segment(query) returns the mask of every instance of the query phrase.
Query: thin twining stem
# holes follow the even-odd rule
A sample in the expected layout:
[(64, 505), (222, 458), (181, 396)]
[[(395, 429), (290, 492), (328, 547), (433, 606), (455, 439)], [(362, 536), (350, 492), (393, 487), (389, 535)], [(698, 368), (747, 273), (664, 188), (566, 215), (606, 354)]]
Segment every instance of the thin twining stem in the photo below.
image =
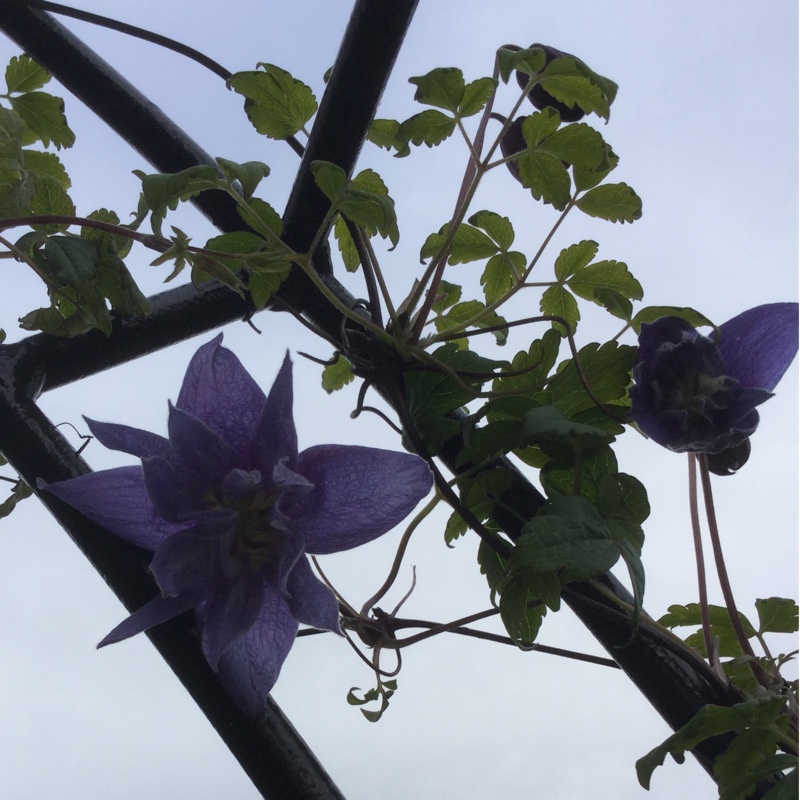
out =
[(696, 458), (695, 453), (688, 453), (689, 475), (689, 498), (690, 514), (698, 576), (698, 587), (702, 630), (708, 661), (718, 673), (721, 668), (719, 660), (714, 647), (710, 620), (705, 567), (698, 506)]
[[(735, 603), (723, 555), (715, 511), (707, 457), (705, 453), (698, 453), (697, 458), (700, 468), (700, 475), (704, 498), (711, 542), (718, 576), (723, 595), (734, 632), (743, 653), (755, 660), (755, 654), (751, 647), (742, 625), (740, 616)], [(755, 677), (764, 687), (769, 687), (770, 682), (759, 665), (754, 661), (748, 662)]]
[[(28, 6), (111, 29), (148, 42), (177, 53), (196, 62), (227, 82), (233, 75), (229, 70), (198, 50), (175, 40), (140, 27), (97, 14), (44, 0), (21, 0)], [(295, 136), (289, 136), (284, 140), (301, 158), (304, 153), (304, 147)]]
[(175, 52), (197, 62), (226, 81), (231, 77), (232, 73), (224, 67), (196, 49), (170, 38), (139, 27), (97, 14), (44, 0), (23, 0), (24, 4), (35, 8), (73, 18), (123, 33), (130, 36), (144, 40)]
[[(500, 612), (496, 609), (492, 609), (446, 624), (426, 620), (391, 618), (392, 630), (415, 628), (427, 628), (425, 632), (403, 640), (397, 640), (396, 644), (382, 642), (381, 647), (399, 650), (403, 647), (445, 632), (456, 634), (511, 646), (519, 647), (519, 643), (510, 637), (466, 627), (466, 622), (486, 618)], [(613, 660), (589, 654), (535, 643), (524, 648), (529, 650), (617, 669), (621, 668)], [(308, 628), (299, 631), (297, 636), (301, 637), (329, 633), (326, 629)], [(368, 665), (372, 666), (371, 662), (363, 656), (351, 640), (350, 644)], [(387, 673), (381, 673), (386, 677)]]
[[(616, 662), (610, 659), (535, 643), (524, 648), (527, 651), (534, 651), (586, 662), (617, 669), (621, 668)], [(519, 643), (510, 637), (461, 626), (454, 628), (449, 628), (447, 632), (507, 645), (519, 648)], [(392, 624), (395, 630), (407, 628), (426, 628), (440, 632), (445, 627), (435, 622), (425, 620), (403, 619), (395, 619)], [(496, 608), (491, 610), (497, 612)]]
[(376, 593), (365, 602), (361, 610), (361, 616), (367, 616), (368, 612), (383, 598), (395, 582), (411, 536), (421, 523), (442, 499), (442, 495), (436, 490), (434, 496), (414, 518), (407, 527), (398, 546), (394, 561), (386, 580)]

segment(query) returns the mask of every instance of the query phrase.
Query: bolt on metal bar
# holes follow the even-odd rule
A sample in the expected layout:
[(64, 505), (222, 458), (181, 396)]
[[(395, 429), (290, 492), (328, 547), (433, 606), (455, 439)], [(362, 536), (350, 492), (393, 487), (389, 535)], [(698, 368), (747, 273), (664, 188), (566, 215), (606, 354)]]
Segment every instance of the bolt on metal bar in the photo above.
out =
[[(320, 201), (321, 194), (309, 181), (307, 168), (313, 158), (333, 161), (350, 173), (366, 132), (364, 125), (375, 111), (361, 115), (361, 132), (348, 125), (349, 116), (335, 111), (347, 107), (348, 92), (357, 93), (379, 54), (359, 37), (374, 38), (385, 31), (388, 11), (411, 15), (416, 2), (392, 3), (387, 0), (365, 0), (356, 4), (337, 64), (349, 54), (353, 61), (332, 74), (284, 219), (298, 252), (307, 249), (328, 207)], [(629, 643), (630, 623), (599, 593), (586, 584), (566, 589), (565, 600), (673, 729), (682, 726), (706, 703), (731, 704), (732, 700), (727, 689), (711, 670), (683, 660), (662, 643), (641, 635)], [(185, 167), (185, 153), (198, 159), (192, 163), (208, 163), (208, 156), (158, 110), (147, 122), (173, 139), (175, 161), (151, 144), (153, 131), (141, 138), (138, 124), (130, 131), (102, 92), (93, 88), (94, 53), (84, 66), (90, 72), (77, 77), (65, 66), (66, 79), (78, 82), (68, 85), (61, 74), (62, 51), (59, 36), (48, 26), (48, 43), (39, 56), (36, 37), (19, 31), (19, 5), (0, 0), (0, 25), (31, 54), (83, 100), (162, 171), (173, 172)], [(192, 314), (191, 286), (163, 293), (156, 298), (155, 327), (162, 325), (163, 340), (153, 333), (151, 341), (139, 338), (139, 325), (146, 326), (146, 321), (117, 322), (102, 355), (93, 359), (99, 370), (186, 337), (182, 334), (181, 313)], [(56, 366), (82, 349), (91, 363), (91, 348), (80, 343), (84, 336), (55, 345), (51, 337), (35, 336), (19, 344), (30, 353), (30, 360), (19, 354), (27, 372), (38, 372), (42, 391), (75, 379)], [(343, 320), (298, 269), (280, 290), (281, 299), (336, 340), (341, 337)], [(243, 224), (237, 215), (234, 221), (225, 204), (231, 199), (219, 192), (201, 194), (204, 212), (222, 230), (240, 229)], [(504, 468), (514, 470), (514, 485), (506, 498), (515, 507), (535, 511), (543, 501), (539, 492), (507, 462), (500, 462)], [(718, 737), (697, 747), (695, 755), (710, 774), (716, 756), (729, 746), (730, 737)], [(227, 306), (206, 327), (199, 321), (196, 333), (237, 318), (246, 307), (244, 301)], [(223, 287), (212, 287), (196, 301), (215, 309), (226, 304), (222, 296), (233, 294)], [(123, 78), (104, 87), (118, 102), (125, 102), (129, 92), (142, 98)], [(611, 573), (600, 578), (621, 599), (630, 602), (630, 595)], [(353, 299), (332, 275), (325, 275), (326, 283), (342, 301), (349, 305)], [(398, 376), (386, 374), (384, 395), (392, 396)], [(519, 525), (512, 520), (500, 520), (504, 529), (514, 539)], [(344, 154), (325, 149), (330, 143), (347, 142)], [(88, 48), (70, 36), (63, 50)], [(326, 108), (326, 97), (340, 91), (342, 99)], [(396, 53), (381, 62), (381, 69), (390, 70)], [(454, 468), (454, 458), (445, 453), (444, 461)], [(105, 66), (102, 73), (108, 78), (114, 72)], [(361, 32), (348, 42), (351, 29)], [(139, 107), (147, 108), (147, 101), (138, 98)], [(81, 375), (98, 370), (87, 366)], [(378, 103), (380, 88), (370, 102)], [(315, 212), (304, 212), (305, 202)], [(381, 389), (381, 376), (376, 377), (377, 388)], [(12, 4), (16, 13), (5, 13)]]

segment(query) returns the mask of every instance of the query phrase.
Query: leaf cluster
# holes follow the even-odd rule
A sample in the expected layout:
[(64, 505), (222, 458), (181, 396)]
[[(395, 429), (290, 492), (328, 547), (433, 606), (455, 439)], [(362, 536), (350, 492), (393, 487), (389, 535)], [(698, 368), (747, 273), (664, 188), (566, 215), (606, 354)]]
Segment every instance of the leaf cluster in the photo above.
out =
[(495, 79), (484, 77), (466, 83), (460, 68), (435, 68), (425, 75), (410, 78), (409, 82), (417, 87), (414, 97), (417, 102), (433, 107), (401, 121), (389, 119), (377, 119), (372, 122), (368, 135), (369, 140), (380, 147), (395, 151), (395, 157), (405, 157), (410, 155), (410, 145), (435, 147), (450, 137), (463, 120), (480, 112), (489, 100), (497, 85)]
[(0, 96), (0, 140), (0, 218), (11, 218), (31, 214), (49, 214), (72, 215), (76, 211), (67, 191), (71, 185), (71, 181), (58, 156), (29, 146), (37, 143), (45, 149), (51, 145), (58, 149), (71, 147), (76, 138), (66, 122), (63, 99), (38, 90), (50, 81), (50, 74), (25, 54), (11, 59), (5, 71), (6, 91)]
[(685, 753), (710, 737), (735, 734), (729, 748), (715, 760), (714, 773), (717, 779), (720, 800), (744, 800), (751, 795), (760, 781), (780, 776), (778, 783), (764, 795), (765, 800), (787, 800), (797, 796), (798, 780), (798, 760), (796, 755), (779, 751), (790, 738), (790, 720), (786, 713), (786, 699), (779, 695), (768, 693), (730, 706), (706, 705), (684, 726), (637, 762), (636, 769), (640, 784), (648, 790), (653, 771), (663, 763), (668, 754), (681, 764)]
[[(721, 663), (731, 682), (741, 690), (749, 693), (757, 691), (757, 684), (750, 665), (755, 660), (763, 672), (772, 679), (779, 680), (779, 671), (782, 665), (793, 658), (794, 653), (783, 654), (773, 657), (766, 641), (766, 635), (781, 633), (792, 634), (798, 632), (798, 606), (796, 602), (786, 598), (772, 597), (755, 600), (758, 625), (754, 625), (743, 613), (739, 612), (741, 627), (748, 639), (756, 639), (766, 656), (754, 659), (743, 652), (726, 607), (709, 605), (711, 633), (717, 647), (719, 657), (729, 659)], [(677, 605), (670, 606), (667, 613), (659, 619), (659, 623), (671, 629), (690, 626), (698, 626), (697, 630), (686, 637), (685, 642), (707, 657), (705, 642), (700, 626), (702, 622), (699, 603), (691, 603), (685, 606)]]
[(245, 283), (257, 308), (262, 308), (288, 275), (295, 255), (281, 240), (282, 226), (281, 218), (271, 205), (254, 194), (260, 183), (271, 171), (266, 164), (256, 161), (240, 163), (217, 157), (217, 166), (199, 165), (177, 173), (148, 175), (136, 171), (143, 183), (136, 221), (137, 225), (149, 216), (154, 234), (162, 239), (163, 223), (168, 212), (204, 191), (222, 190), (232, 196), (237, 203), (238, 213), (252, 230), (234, 232), (213, 237), (200, 248), (190, 248), (188, 237), (175, 227), (169, 244), (153, 265), (172, 261), (175, 267), (166, 280), (174, 279), (187, 265), (191, 266), (193, 282), (200, 284), (213, 278), (240, 292), (244, 291)]
[[(16, 481), (8, 479), (10, 483), (10, 493), (8, 497), (0, 503), (0, 519), (9, 516), (14, 510), (20, 501), (32, 496), (32, 490), (23, 480), (18, 478)], [(6, 460), (0, 453), (0, 467), (7, 464)], [(0, 343), (2, 343), (4, 337), (0, 330)]]
[[(147, 300), (138, 288), (123, 261), (114, 235), (85, 227), (79, 236), (72, 234), (51, 234), (35, 231), (23, 235), (14, 246), (34, 265), (48, 287), (51, 302), (49, 307), (34, 310), (20, 319), (21, 328), (28, 330), (40, 330), (58, 336), (74, 336), (96, 327), (108, 335), (111, 331), (112, 310), (126, 317), (147, 315), (150, 308)], [(102, 208), (87, 218), (119, 225), (119, 218), (112, 212)], [(124, 254), (129, 242), (123, 240), (120, 246)]]

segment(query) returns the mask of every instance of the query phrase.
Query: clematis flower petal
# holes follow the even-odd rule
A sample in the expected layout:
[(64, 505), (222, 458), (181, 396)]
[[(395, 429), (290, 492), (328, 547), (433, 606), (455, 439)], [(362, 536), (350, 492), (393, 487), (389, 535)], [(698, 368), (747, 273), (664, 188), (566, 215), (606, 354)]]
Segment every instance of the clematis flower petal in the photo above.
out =
[(198, 484), (191, 473), (167, 459), (155, 457), (143, 461), (142, 467), (146, 489), (156, 511), (163, 519), (176, 523), (187, 520), (200, 511), (203, 498), (208, 487)]
[(297, 436), (293, 418), (292, 362), (287, 354), (268, 396), (258, 423), (252, 456), (257, 466), (267, 475), (271, 475), (274, 467), (278, 462), (284, 459), (289, 469), (293, 468), (297, 453)]
[(112, 630), (97, 646), (99, 648), (119, 642), (169, 620), (193, 608), (198, 602), (198, 595), (187, 594), (176, 597), (165, 597), (158, 596), (139, 609)]
[(287, 584), (288, 594), (287, 602), (293, 618), (301, 623), (341, 634), (339, 619), (338, 603), (332, 591), (316, 577), (305, 557), (299, 560), (289, 576)]
[(238, 520), (236, 512), (226, 509), (207, 512), (190, 528), (173, 534), (165, 539), (157, 549), (151, 562), (150, 568), (164, 596), (176, 596), (183, 593), (207, 589), (215, 578), (220, 566), (220, 550), (224, 548), (230, 549)]
[(223, 335), (219, 334), (215, 339), (200, 348), (190, 362), (175, 406), (202, 421), (232, 446), (244, 461), (248, 460), (253, 439), (253, 434), (265, 401), (264, 393), (232, 352), (221, 346)]
[(157, 513), (145, 487), (142, 466), (129, 466), (89, 474), (61, 482), (47, 484), (40, 481), (39, 486), (74, 507), (85, 516), (126, 541), (149, 550), (155, 550), (168, 536), (193, 524), (168, 522)]
[(198, 419), (170, 405), (168, 426), (170, 441), (174, 455), (173, 463), (179, 463), (199, 487), (205, 488), (211, 485), (220, 485), (225, 477), (237, 464), (237, 455), (235, 450), (218, 434)]
[(168, 439), (153, 433), (125, 425), (99, 422), (84, 417), (91, 432), (98, 441), (107, 448), (127, 453), (140, 458), (147, 458), (156, 456), (167, 457), (171, 455), (172, 449)]
[(717, 348), (728, 373), (744, 386), (760, 388), (772, 392), (798, 353), (798, 303), (775, 303), (760, 306), (747, 310), (720, 326), (721, 338)]
[(265, 592), (265, 582), (262, 576), (256, 573), (245, 572), (235, 580), (214, 582), (214, 590), (200, 615), (202, 629), (203, 651), (210, 665), (216, 670), (220, 658), (232, 645), (252, 628), (261, 611)]
[(432, 486), (432, 476), (426, 463), (414, 455), (358, 446), (321, 445), (307, 449), (298, 456), (297, 471), (314, 484), (314, 490), (300, 503), (288, 510), (295, 526), (304, 533), (308, 553), (325, 554), (353, 548), (381, 536), (405, 518)]
[(270, 584), (265, 583), (263, 603), (259, 615), (250, 630), (228, 648), (219, 660), (218, 673), (220, 680), (240, 708), (252, 718), (262, 713), (266, 705), (267, 696), (277, 680), (282, 666), (294, 642), (298, 628), (297, 622), (293, 617), (284, 598), (279, 595)]

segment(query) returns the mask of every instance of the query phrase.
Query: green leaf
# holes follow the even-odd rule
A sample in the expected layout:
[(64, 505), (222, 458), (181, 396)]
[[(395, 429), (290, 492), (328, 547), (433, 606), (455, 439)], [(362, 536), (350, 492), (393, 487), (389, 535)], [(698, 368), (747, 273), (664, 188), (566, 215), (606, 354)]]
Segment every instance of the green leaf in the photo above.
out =
[(379, 147), (390, 150), (393, 149), (401, 149), (404, 143), (399, 137), (400, 124), (397, 120), (385, 119), (374, 119), (370, 125), (367, 136), (368, 140)]
[(244, 200), (250, 200), (261, 180), (270, 174), (269, 166), (259, 161), (251, 161), (241, 164), (222, 158), (217, 158), (216, 160), (228, 181), (232, 183), (237, 180), (241, 184)]
[[(406, 373), (406, 384), (409, 412), (418, 430), (433, 454), (437, 453), (445, 440), (461, 432), (461, 423), (446, 416), (451, 412), (463, 406), (473, 398), (473, 394), (458, 384), (449, 376), (443, 372), (423, 370), (413, 370)], [(503, 363), (487, 359), (469, 350), (461, 350), (451, 342), (433, 351), (434, 357), (456, 371), (462, 370), (471, 373), (462, 375), (463, 382), (469, 386), (480, 386), (483, 381), (477, 374), (482, 373), (489, 375), (496, 366)]]
[(434, 109), (428, 109), (407, 119), (400, 125), (398, 133), (398, 140), (404, 143), (411, 143), (418, 146), (424, 144), (429, 147), (434, 147), (448, 138), (454, 132), (456, 123), (454, 119)]
[[(436, 317), (434, 321), (437, 331), (441, 333), (449, 331), (454, 328), (464, 328), (467, 322), (486, 310), (486, 306), (478, 300), (473, 300), (458, 303), (451, 307), (447, 313)], [(506, 320), (495, 312), (486, 313), (478, 323), (472, 323), (466, 327), (486, 328), (505, 325)], [(501, 328), (493, 332), (498, 344), (503, 345), (507, 337), (507, 328)], [(502, 362), (493, 362), (497, 365)]]
[[(712, 637), (719, 637), (719, 654), (724, 657), (737, 657), (742, 655), (742, 649), (732, 625), (727, 609), (723, 606), (709, 605), (709, 615), (712, 631)], [(701, 625), (702, 619), (699, 603), (691, 603), (685, 606), (673, 605), (668, 608), (668, 613), (659, 620), (660, 624), (670, 628), (688, 626)], [(700, 629), (685, 640), (706, 655), (705, 650), (705, 642)], [(739, 615), (741, 624), (746, 636), (750, 639), (757, 634), (750, 622), (740, 611)]]
[[(30, 497), (33, 493), (29, 486), (19, 478), (12, 486), (10, 496), (5, 499), (0, 505), (0, 519), (6, 517), (11, 514), (19, 502)], [(4, 336), (2, 331), (0, 331), (0, 343), (2, 343)]]
[(257, 309), (263, 309), (273, 294), (278, 291), (282, 282), (289, 276), (290, 268), (287, 267), (284, 273), (274, 272), (261, 272), (251, 275), (248, 280), (248, 289), (251, 297)]
[[(33, 192), (29, 202), (30, 213), (36, 215), (52, 215), (75, 216), (75, 206), (67, 193), (57, 178), (47, 175), (41, 175), (33, 174)], [(35, 229), (53, 232), (67, 229), (68, 225), (37, 225)]]
[(596, 262), (577, 271), (568, 281), (568, 286), (575, 294), (584, 299), (597, 302), (597, 292), (603, 290), (611, 290), (625, 298), (635, 300), (642, 300), (643, 292), (641, 285), (629, 272), (626, 264), (612, 260)]
[(558, 281), (564, 281), (581, 269), (587, 266), (596, 255), (598, 248), (598, 243), (590, 240), (584, 240), (562, 250), (555, 262), (555, 274)]
[(546, 139), (552, 135), (558, 130), (560, 123), (560, 118), (557, 111), (549, 107), (525, 117), (522, 126), (522, 133), (525, 141), (529, 148), (535, 148), (541, 141)]
[(605, 143), (600, 133), (585, 123), (574, 123), (560, 128), (547, 137), (540, 145), (540, 150), (555, 156), (561, 160), (585, 169), (596, 169), (601, 165), (606, 153)]
[[(637, 776), (641, 786), (648, 790), (653, 771), (663, 763), (668, 753), (681, 763), (685, 753), (706, 739), (746, 728), (760, 728), (763, 735), (747, 738), (745, 742), (749, 750), (759, 753), (759, 759), (771, 749), (774, 753), (776, 736), (780, 734), (774, 723), (785, 707), (786, 699), (772, 694), (752, 698), (729, 707), (709, 704), (705, 706), (686, 724), (636, 763)], [(735, 762), (741, 763), (746, 753), (741, 752), (741, 748), (730, 749), (717, 758), (715, 772), (725, 771), (735, 767)], [(733, 800), (744, 796), (740, 795), (725, 795)], [(738, 773), (742, 775), (749, 771), (746, 766)]]
[(55, 180), (62, 189), (67, 191), (71, 186), (71, 180), (57, 154), (27, 149), (22, 151), (24, 160), (24, 167), (28, 172), (41, 177), (49, 177)]
[(454, 511), (450, 516), (447, 521), (444, 533), (444, 538), (446, 545), (450, 546), (455, 540), (467, 533), (468, 526), (459, 513)]
[(525, 439), (520, 444), (529, 444), (552, 440), (592, 440), (594, 444), (601, 440), (608, 441), (610, 437), (606, 431), (571, 420), (554, 406), (540, 406), (529, 411), (524, 415), (522, 430)]
[(569, 174), (560, 159), (547, 153), (528, 150), (522, 153), (516, 161), (521, 181), (524, 187), (530, 189), (534, 199), (550, 204), (560, 211), (566, 208), (571, 199)]
[(432, 308), (437, 314), (441, 314), (447, 309), (453, 306), (460, 300), (462, 293), (462, 288), (458, 285), (443, 280), (439, 283), (437, 298)]
[(765, 794), (763, 800), (795, 800), (798, 796), (798, 768), (796, 767), (788, 774), (782, 780)]
[(642, 201), (626, 183), (600, 185), (587, 192), (576, 202), (576, 206), (587, 215), (613, 222), (632, 222), (642, 217)]
[(613, 152), (608, 144), (604, 142), (604, 156), (600, 163), (597, 167), (590, 168), (574, 165), (572, 170), (574, 183), (577, 190), (581, 191), (585, 191), (594, 187), (601, 183), (618, 165), (619, 159)]
[[(120, 258), (124, 258), (132, 247), (133, 240), (122, 235), (114, 235), (86, 226), (81, 228), (80, 234), (81, 238), (98, 242), (101, 250), (113, 246), (115, 252)], [(115, 225), (120, 225), (120, 219), (116, 213), (105, 208), (101, 208), (90, 213), (86, 218)]]
[(542, 48), (529, 48), (516, 50), (505, 47), (501, 47), (497, 52), (499, 70), (502, 81), (507, 84), (510, 74), (516, 70), (532, 75), (538, 74), (546, 64), (546, 54)]
[(47, 71), (27, 55), (21, 55), (17, 57), (12, 57), (5, 71), (5, 78), (8, 94), (31, 92), (42, 87), (51, 79)]
[(9, 99), (13, 109), (23, 120), (31, 132), (47, 147), (52, 142), (58, 150), (62, 147), (69, 148), (74, 144), (75, 138), (74, 134), (69, 127), (64, 112), (64, 101), (60, 98), (41, 92), (29, 92)]
[(548, 93), (571, 109), (577, 104), (586, 113), (594, 113), (607, 120), (609, 116), (609, 105), (612, 100), (586, 73), (588, 69), (582, 62), (572, 57), (559, 57), (549, 63), (541, 75), (539, 83)]
[(48, 236), (45, 242), (43, 263), (47, 270), (61, 285), (79, 289), (93, 278), (98, 267), (98, 253), (94, 244), (83, 239), (64, 236)]
[(475, 80), (466, 85), (462, 100), (459, 105), (458, 112), (459, 116), (463, 118), (471, 116), (482, 110), (488, 101), (496, 87), (498, 83), (493, 79), (488, 77), (484, 77)]
[(422, 104), (434, 106), (455, 113), (465, 96), (465, 84), (462, 71), (457, 68), (437, 68), (422, 76), (409, 78), (409, 82), (417, 87), (414, 99)]
[[(574, 296), (563, 286), (550, 286), (543, 292), (540, 302), (540, 309), (543, 315), (561, 317), (569, 323), (572, 334), (576, 330), (580, 315), (577, 303)], [(563, 325), (553, 320), (552, 325), (555, 330), (562, 331)]]
[(260, 233), (266, 239), (270, 239), (270, 232), (276, 239), (282, 235), (283, 223), (281, 217), (270, 204), (259, 198), (253, 197), (248, 204), (252, 213), (237, 205), (237, 210), (241, 218), (252, 228)]
[(290, 257), (284, 248), (248, 231), (238, 231), (213, 237), (206, 242), (204, 249), (229, 254), (230, 258), (220, 255), (210, 256), (233, 273), (246, 268), (256, 272), (274, 272), (283, 273), (291, 263)]
[[(496, 379), (493, 383), (493, 390), (499, 392), (506, 392), (514, 390), (524, 393), (542, 389), (546, 379), (556, 362), (561, 342), (561, 337), (559, 333), (551, 328), (545, 332), (541, 339), (534, 340), (527, 351), (520, 351), (514, 357), (509, 371), (520, 372), (524, 370), (524, 373), (513, 377)], [(493, 404), (489, 414), (490, 419), (498, 418), (493, 409), (497, 406)]]
[(351, 179), (349, 187), (353, 189), (380, 194), (388, 196), (388, 188), (379, 174), (371, 169), (364, 169)]
[(236, 72), (228, 81), (229, 86), (245, 97), (245, 110), (249, 119), (259, 133), (278, 140), (286, 139), (301, 131), (317, 110), (317, 102), (310, 88), (287, 72), (274, 65), (263, 63), (258, 63), (263, 71)]
[[(597, 343), (591, 343), (581, 348), (578, 355), (586, 379), (597, 401), (601, 403), (612, 403), (626, 397), (630, 379), (630, 373), (637, 354), (637, 347), (608, 342), (601, 346)], [(569, 417), (574, 418), (579, 412), (594, 408), (594, 403), (587, 394), (580, 380), (575, 365), (570, 361), (566, 361), (561, 367), (556, 375), (548, 384), (547, 388), (535, 397), (540, 403), (555, 405)]]
[(630, 322), (633, 312), (633, 307), (631, 302), (625, 297), (614, 290), (597, 288), (594, 292), (594, 298), (595, 302), (601, 305), (610, 313), (614, 316), (627, 322)]
[(360, 264), (360, 259), (354, 242), (350, 234), (345, 219), (341, 215), (337, 215), (333, 228), (335, 238), (345, 267), (348, 272), (356, 272)]
[(481, 280), (487, 304), (492, 304), (499, 300), (516, 285), (527, 266), (527, 260), (524, 254), (516, 251), (495, 254), (489, 259), (484, 269)]
[(513, 227), (509, 219), (493, 212), (485, 210), (478, 212), (470, 217), (468, 222), (484, 231), (497, 245), (501, 251), (505, 252), (509, 250), (514, 241), (514, 232)]
[[(452, 239), (447, 263), (451, 265), (470, 262), (488, 258), (498, 252), (498, 246), (491, 238), (474, 226), (462, 222), (456, 230)], [(446, 223), (437, 234), (431, 234), (426, 240), (421, 250), (420, 257), (423, 261), (439, 253), (447, 238), (449, 231), (449, 223)]]
[(350, 362), (340, 353), (336, 353), (333, 363), (328, 365), (323, 369), (322, 376), (322, 388), (329, 394), (330, 394), (342, 388), (353, 381), (355, 377)]
[(133, 172), (142, 180), (142, 190), (144, 201), (152, 213), (151, 223), (154, 233), (160, 236), (162, 223), (168, 209), (175, 209), (180, 201), (185, 201), (205, 190), (213, 188), (225, 188), (226, 182), (217, 169), (210, 165), (197, 165), (174, 174), (157, 174), (147, 175), (137, 170)]
[(502, 621), (510, 637), (516, 641), (526, 644), (534, 643), (546, 612), (546, 607), (539, 602), (538, 584), (542, 583), (541, 576), (515, 576), (504, 583), (500, 599), (499, 606)]
[(714, 325), (709, 319), (692, 308), (686, 307), (664, 306), (649, 306), (639, 310), (633, 318), (631, 324), (635, 332), (638, 334), (643, 323), (649, 323), (666, 316), (671, 316), (678, 317), (688, 322), (695, 327), (708, 326)]
[(493, 592), (499, 583), (505, 575), (507, 564), (506, 560), (493, 548), (482, 539), (478, 548), (477, 558), (481, 574), (486, 576), (490, 588)]
[(796, 602), (790, 599), (775, 597), (765, 599), (757, 599), (755, 603), (759, 620), (759, 634), (771, 632), (778, 633), (793, 633), (798, 631), (798, 606)]
[(337, 200), (347, 181), (347, 176), (344, 170), (340, 167), (330, 162), (322, 161), (312, 161), (310, 168), (316, 184), (329, 200), (333, 202)]
[(24, 159), (22, 145), (26, 131), (25, 122), (14, 112), (0, 106), (0, 170), (22, 171)]
[(346, 173), (339, 167), (329, 162), (315, 161), (311, 163), (311, 171), (318, 186), (332, 202), (335, 208), (348, 218), (362, 227), (371, 235), (378, 233), (385, 238), (389, 238), (393, 245), (397, 244), (399, 237), (393, 200), (389, 197), (384, 183), (378, 174), (370, 170), (366, 170), (346, 185)]
[(566, 495), (554, 495), (534, 518), (524, 525), (522, 536), (517, 540), (509, 562), (509, 574), (513, 575), (517, 571), (537, 573), (558, 572), (563, 583), (580, 582), (595, 576), (611, 568), (619, 557), (619, 550), (612, 540), (606, 523), (595, 508), (582, 497)]

